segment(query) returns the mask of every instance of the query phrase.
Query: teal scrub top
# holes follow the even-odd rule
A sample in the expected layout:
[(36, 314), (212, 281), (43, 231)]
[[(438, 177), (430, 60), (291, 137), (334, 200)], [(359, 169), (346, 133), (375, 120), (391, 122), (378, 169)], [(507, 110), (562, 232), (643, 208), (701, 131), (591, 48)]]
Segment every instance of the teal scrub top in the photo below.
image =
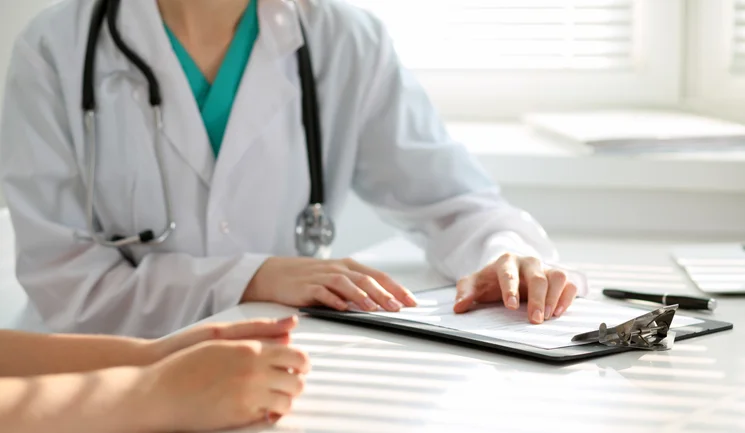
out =
[(166, 25), (166, 31), (178, 59), (184, 71), (197, 103), (215, 156), (219, 154), (220, 149), (235, 98), (242, 78), (259, 32), (258, 10), (257, 6), (258, 0), (251, 0), (247, 9), (237, 27), (234, 38), (227, 51), (213, 83), (209, 83), (190, 55), (169, 28)]

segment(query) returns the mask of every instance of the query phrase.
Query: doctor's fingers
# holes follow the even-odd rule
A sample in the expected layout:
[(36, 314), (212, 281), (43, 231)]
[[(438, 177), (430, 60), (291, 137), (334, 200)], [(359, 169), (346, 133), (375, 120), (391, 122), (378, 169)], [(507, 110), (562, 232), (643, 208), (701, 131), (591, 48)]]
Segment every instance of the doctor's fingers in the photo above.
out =
[(567, 282), (567, 275), (562, 271), (558, 269), (548, 269), (545, 273), (548, 283), (548, 291), (546, 296), (545, 311), (544, 316), (545, 320), (550, 319), (555, 314), (558, 304), (560, 298), (565, 289)]
[(376, 280), (372, 277), (362, 273), (351, 271), (347, 271), (345, 274), (355, 285), (367, 293), (370, 298), (384, 309), (391, 312), (398, 312), (404, 305), (399, 301), (390, 293)]
[(307, 290), (309, 291), (313, 301), (331, 308), (341, 311), (346, 311), (349, 307), (348, 303), (334, 293), (329, 289), (323, 285), (311, 285)]
[(414, 295), (408, 290), (398, 283), (391, 277), (387, 274), (381, 271), (368, 267), (357, 262), (352, 259), (345, 259), (341, 262), (351, 270), (368, 276), (372, 278), (389, 293), (393, 295), (400, 302), (409, 307), (415, 307), (417, 304)]
[(326, 274), (319, 277), (318, 282), (339, 297), (345, 300), (353, 302), (362, 309), (368, 311), (376, 311), (379, 307), (364, 290), (358, 286), (344, 273), (338, 273)]
[(577, 286), (570, 282), (566, 284), (557, 304), (554, 315), (556, 317), (560, 317), (569, 307), (573, 302), (577, 295), (578, 291)]
[(546, 298), (549, 288), (549, 283), (541, 261), (535, 258), (530, 257), (526, 258), (521, 258), (519, 268), (523, 286), (527, 288), (528, 316), (531, 323), (536, 324), (544, 323), (545, 317)]
[(455, 313), (459, 314), (467, 312), (475, 302), (477, 294), (475, 282), (476, 278), (475, 274), (458, 281), (456, 285), (456, 301), (453, 308)]
[(519, 260), (517, 256), (508, 253), (499, 258), (492, 266), (496, 275), (497, 284), (501, 293), (501, 298), (505, 306), (513, 311), (519, 309), (520, 297), (519, 289), (520, 281)]

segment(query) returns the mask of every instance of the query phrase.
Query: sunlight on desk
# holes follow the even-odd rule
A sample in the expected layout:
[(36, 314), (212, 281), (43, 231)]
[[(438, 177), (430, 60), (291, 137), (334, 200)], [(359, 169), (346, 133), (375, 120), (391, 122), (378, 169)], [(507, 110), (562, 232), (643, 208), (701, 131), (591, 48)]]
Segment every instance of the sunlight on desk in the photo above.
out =
[[(711, 396), (739, 396), (740, 387), (724, 385), (723, 374), (708, 369), (713, 363), (701, 345), (678, 345), (670, 354), (638, 353), (631, 357), (638, 360), (622, 371), (600, 367), (595, 361), (561, 367), (547, 368), (529, 363), (520, 368), (493, 362), (483, 362), (469, 357), (447, 353), (448, 345), (418, 346), (406, 343), (409, 339), (393, 336), (389, 338), (369, 338), (316, 358), (305, 393), (297, 403), (293, 413), (268, 432), (334, 433), (473, 432), (535, 432), (534, 419), (552, 427), (546, 431), (563, 433), (628, 432), (658, 433), (664, 431), (733, 433), (740, 424), (737, 415), (745, 403), (733, 397), (731, 403)], [(668, 368), (675, 363), (703, 368)], [(716, 412), (716, 421), (705, 415), (703, 409)], [(541, 414), (535, 414), (535, 407), (541, 407)], [(676, 430), (665, 430), (665, 426), (675, 426)], [(657, 369), (654, 364), (667, 365)]]
[(324, 368), (340, 368), (352, 370), (364, 370), (367, 372), (376, 371), (380, 371), (392, 373), (409, 373), (413, 372), (418, 373), (423, 376), (454, 376), (463, 373), (463, 368), (454, 366), (446, 366), (427, 364), (418, 364), (402, 362), (398, 360), (395, 362), (384, 362), (378, 359), (370, 361), (343, 359), (320, 358), (314, 361), (313, 365), (315, 369)]
[[(707, 370), (674, 369), (672, 377), (663, 369), (631, 367), (621, 372), (599, 368), (591, 362), (553, 369), (527, 368), (521, 370), (443, 353), (435, 346), (428, 350), (419, 350), (383, 339), (370, 339), (358, 344), (340, 349), (333, 358), (321, 356), (315, 360), (305, 395), (298, 403), (294, 414), (281, 422), (277, 431), (313, 431), (312, 425), (324, 425), (323, 431), (334, 432), (365, 433), (374, 431), (405, 432), (494, 431), (495, 426), (510, 432), (535, 431), (525, 423), (535, 417), (534, 408), (524, 402), (530, 401), (541, 407), (540, 422), (554, 426), (549, 431), (568, 432), (653, 432), (649, 425), (665, 425), (678, 419), (681, 410), (690, 412), (710, 404), (707, 391), (736, 390), (691, 382), (703, 377), (712, 378)], [(694, 349), (663, 360), (656, 358), (665, 355), (640, 353), (639, 362), (652, 362), (693, 359), (707, 359), (696, 355), (704, 351)], [(663, 377), (666, 381), (638, 381), (637, 376)], [(677, 387), (687, 391), (661, 397), (660, 392), (673, 390)], [(694, 362), (688, 364), (709, 366), (711, 362)], [(338, 430), (328, 428), (329, 423), (339, 426)], [(694, 392), (701, 386), (704, 392)], [(724, 429), (731, 424), (721, 423)], [(715, 431), (717, 426), (707, 425)]]
[(624, 374), (650, 375), (659, 376), (668, 376), (684, 378), (722, 379), (726, 376), (724, 372), (718, 371), (713, 371), (689, 369), (670, 368), (670, 366), (658, 367), (635, 366), (623, 371)]
[(292, 334), (293, 340), (297, 342), (308, 341), (351, 343), (358, 343), (367, 339), (368, 338), (356, 335), (344, 334), (298, 332), (297, 332)]
[(709, 350), (706, 346), (698, 344), (693, 344), (687, 340), (685, 343), (677, 344), (673, 347), (673, 353), (678, 352), (706, 352)]
[(703, 365), (712, 365), (716, 364), (717, 360), (713, 358), (705, 357), (691, 357), (663, 354), (649, 353), (639, 357), (640, 361), (674, 363)]
[[(347, 432), (369, 432), (372, 426), (386, 428), (385, 432), (414, 431), (492, 431), (498, 426), (501, 431), (528, 431), (526, 421), (535, 416), (534, 408), (522, 403), (524, 398), (542, 402), (541, 422), (555, 426), (549, 430), (558, 432), (623, 431), (610, 429), (602, 419), (621, 419), (625, 427), (632, 425), (636, 431), (644, 431), (644, 422), (651, 420), (663, 421), (675, 417), (675, 412), (658, 408), (646, 408), (641, 405), (655, 401), (652, 395), (643, 400), (633, 411), (633, 416), (626, 411), (616, 411), (607, 406), (600, 406), (604, 392), (588, 393), (584, 385), (598, 381), (597, 377), (585, 374), (574, 374), (551, 381), (537, 377), (535, 382), (516, 387), (512, 384), (511, 373), (501, 372), (490, 366), (476, 365), (463, 369), (461, 376), (431, 381), (442, 385), (434, 388), (400, 390), (400, 376), (374, 372), (383, 386), (387, 381), (393, 389), (383, 387), (370, 389), (341, 381), (334, 385), (317, 385), (315, 378), (310, 381), (307, 390), (308, 401), (298, 402), (294, 415), (281, 423), (282, 431), (301, 426), (307, 427), (310, 419), (321, 419), (327, 416), (342, 422), (347, 422)], [(635, 392), (628, 382), (620, 379), (614, 390)], [(609, 400), (639, 403), (634, 396)]]
[(294, 345), (312, 355), (333, 351), (365, 340), (365, 337), (343, 334), (321, 333), (299, 332), (292, 334), (292, 341)]
[(448, 361), (453, 363), (471, 361), (471, 358), (444, 353), (428, 352), (421, 352), (410, 350), (382, 350), (378, 348), (348, 347), (338, 351), (337, 354), (352, 357), (360, 357), (383, 358), (406, 361), (407, 360), (415, 361), (422, 360), (438, 362)]

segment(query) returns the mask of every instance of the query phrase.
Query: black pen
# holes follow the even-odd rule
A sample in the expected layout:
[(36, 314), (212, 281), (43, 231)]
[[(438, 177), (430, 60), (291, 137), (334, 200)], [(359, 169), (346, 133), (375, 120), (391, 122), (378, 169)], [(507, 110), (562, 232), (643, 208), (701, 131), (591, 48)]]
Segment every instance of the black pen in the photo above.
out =
[(698, 310), (709, 310), (713, 311), (717, 306), (717, 300), (709, 298), (700, 298), (670, 294), (651, 294), (634, 292), (616, 289), (606, 288), (602, 292), (605, 296), (616, 299), (629, 300), (640, 300), (663, 304), (664, 305), (673, 305), (677, 304), (681, 309)]

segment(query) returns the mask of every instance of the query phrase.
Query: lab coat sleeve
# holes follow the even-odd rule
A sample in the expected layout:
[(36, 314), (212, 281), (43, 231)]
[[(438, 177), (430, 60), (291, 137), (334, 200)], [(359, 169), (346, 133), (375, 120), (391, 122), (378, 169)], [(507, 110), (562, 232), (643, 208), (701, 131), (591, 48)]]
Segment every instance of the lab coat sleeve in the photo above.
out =
[[(364, 121), (360, 128), (359, 145), (354, 182), (355, 190), (362, 199), (376, 207), (382, 217), (408, 234), (424, 249), (431, 264), (444, 275), (455, 280), (474, 272), (508, 252), (539, 258), (550, 264), (558, 260), (557, 252), (543, 229), (528, 213), (510, 205), (502, 196), (499, 189), (464, 147), (451, 139), (424, 91), (409, 71), (402, 67), (385, 31), (381, 30), (374, 70), (361, 111)], [(584, 287), (584, 282), (576, 276), (572, 279)]]
[(242, 294), (250, 279), (266, 257), (255, 255), (218, 258), (197, 258), (184, 254), (148, 254), (136, 268), (124, 260), (118, 251), (73, 239), (76, 231), (86, 231), (84, 186), (74, 152), (59, 76), (42, 55), (21, 39), (16, 44), (9, 71), (0, 131), (0, 178), (16, 232), (18, 279), (50, 328), (58, 332), (107, 333), (147, 337), (159, 337), (239, 303)]

